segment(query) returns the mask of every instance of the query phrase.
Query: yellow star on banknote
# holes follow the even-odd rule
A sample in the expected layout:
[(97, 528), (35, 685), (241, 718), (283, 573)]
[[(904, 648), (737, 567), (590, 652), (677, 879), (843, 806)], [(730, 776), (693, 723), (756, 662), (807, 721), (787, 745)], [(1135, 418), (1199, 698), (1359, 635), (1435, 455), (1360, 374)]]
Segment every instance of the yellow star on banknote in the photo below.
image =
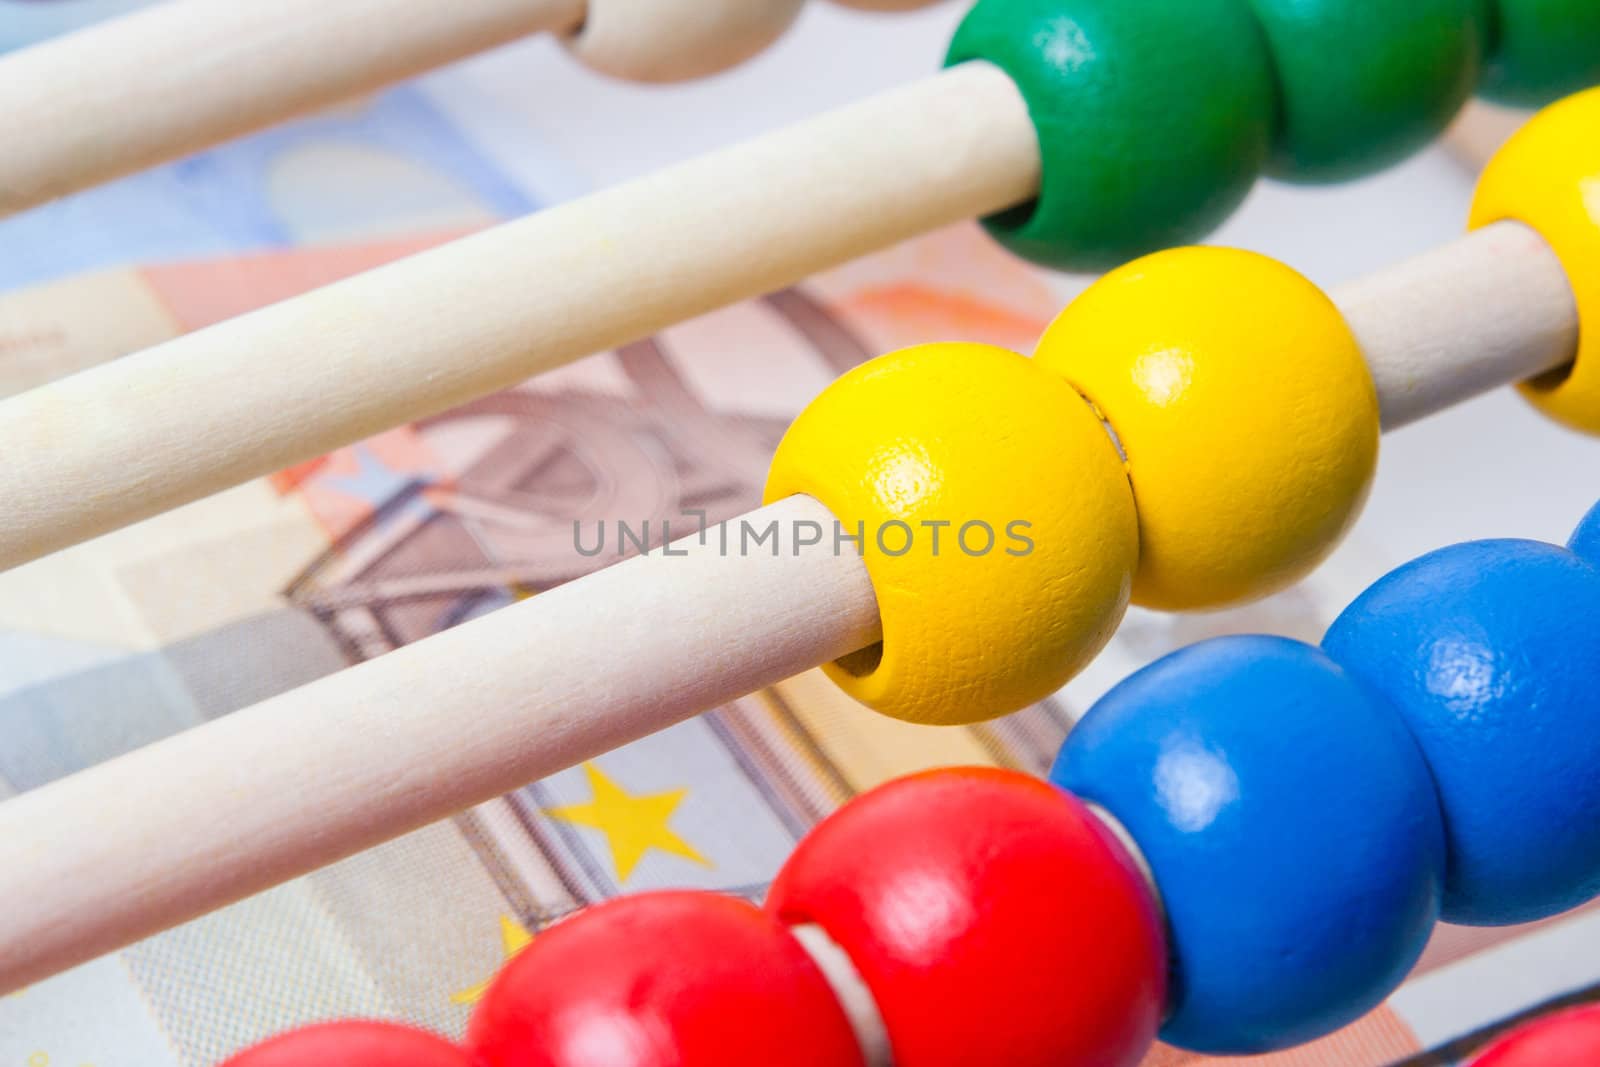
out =
[(597, 829), (606, 836), (620, 883), (625, 883), (648, 849), (654, 848), (708, 867), (713, 864), (668, 826), (670, 818), (689, 790), (684, 788), (653, 794), (633, 795), (609, 778), (592, 762), (583, 765), (594, 796), (591, 802), (546, 809), (544, 814), (556, 820)]
[[(499, 918), (504, 959), (509, 960), (532, 942), (533, 937), (520, 922), (510, 915), (503, 915)], [(465, 1005), (476, 1004), (483, 996), (492, 980), (492, 978), (467, 989), (451, 994), (449, 998), (452, 1004)]]

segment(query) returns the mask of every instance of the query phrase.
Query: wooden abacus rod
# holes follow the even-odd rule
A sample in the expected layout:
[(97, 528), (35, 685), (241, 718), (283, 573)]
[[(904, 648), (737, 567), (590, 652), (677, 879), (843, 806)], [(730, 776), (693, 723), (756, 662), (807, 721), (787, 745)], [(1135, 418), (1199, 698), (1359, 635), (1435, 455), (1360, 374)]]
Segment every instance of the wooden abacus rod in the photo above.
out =
[(173, 0), (27, 49), (0, 59), (0, 145), (0, 217), (371, 91), (528, 34), (573, 30), (583, 22), (586, 0), (477, 0), (465, 4), (418, 0), (275, 0), (271, 4), (206, 0)]
[[(831, 541), (775, 556), (740, 552), (740, 520), (680, 539), (670, 556), (654, 551), (0, 804), (0, 989), (8, 991), (488, 799), (880, 639), (877, 611), (864, 564), (854, 552), (834, 554)], [(833, 522), (826, 508), (807, 497), (793, 497), (744, 517), (754, 527)]]
[(692, 316), (789, 285), (803, 277), (931, 230), (1027, 201), (1038, 189), (1040, 160), (1033, 124), (1015, 84), (997, 67), (975, 62), (738, 146), (492, 229), (38, 388), (0, 403), (0, 568), (9, 567), (519, 382), (534, 374), (639, 338)]
[(1446, 133), (1443, 142), (1466, 166), (1474, 171), (1481, 169), (1515, 132), (1531, 118), (1531, 113), (1525, 110), (1474, 99), (1466, 105)]
[[(834, 530), (835, 516), (810, 497), (796, 496), (677, 542), (674, 551), (636, 558), (0, 804), (0, 991), (40, 978), (483, 801), (880, 639), (880, 620), (864, 563), (827, 536), (808, 546), (797, 535), (802, 523)], [(1366, 350), (1387, 426), (1398, 425), (1486, 389), (1558, 367), (1576, 350), (1576, 312), (1562, 271), (1540, 239), (1520, 225), (1501, 223), (1335, 294)], [(778, 541), (754, 540), (776, 522)]]
[(1502, 221), (1424, 254), (1335, 289), (1332, 295), (1359, 341), (1378, 392), (1383, 429), (1392, 430), (1491, 390), (1568, 364), (1576, 352), (1579, 329), (1578, 306), (1562, 265), (1543, 238), (1521, 223)]

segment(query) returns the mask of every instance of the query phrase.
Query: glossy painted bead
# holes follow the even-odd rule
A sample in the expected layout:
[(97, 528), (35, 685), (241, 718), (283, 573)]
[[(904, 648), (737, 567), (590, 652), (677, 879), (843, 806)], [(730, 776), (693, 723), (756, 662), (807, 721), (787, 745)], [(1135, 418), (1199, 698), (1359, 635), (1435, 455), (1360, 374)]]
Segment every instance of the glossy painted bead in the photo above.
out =
[(1280, 119), (1270, 172), (1298, 181), (1336, 181), (1357, 177), (1393, 164), (1421, 148), (1443, 131), (1477, 84), (1486, 37), (1481, 0), (1406, 0), (1402, 2), (1357, 3), (1350, 0), (1248, 0), (1265, 31), (1278, 80)]
[(1124, 612), (1138, 548), (1133, 499), (1114, 446), (1089, 408), (1064, 380), (1013, 352), (977, 344), (939, 344), (907, 349), (874, 359), (837, 379), (801, 413), (778, 447), (766, 488), (767, 501), (802, 492), (820, 500), (838, 518), (844, 536), (859, 536), (882, 622), (882, 645), (828, 666), (828, 672), (851, 696), (886, 715), (940, 725), (973, 722), (1023, 707), (1055, 691), (1102, 648)]
[(1339, 311), (1321, 291), (1287, 266), (1255, 253), (1219, 248), (1185, 248), (1148, 256), (1106, 276), (1075, 300), (1044, 334), (1035, 361), (1063, 376), (1091, 401), (1113, 429), (1125, 455), (1139, 515), (1140, 556), (1132, 598), (1141, 605), (1170, 610), (1209, 608), (1260, 597), (1297, 581), (1325, 557), (1359, 513), (1374, 473), (1380, 429), (1375, 389), (1355, 339)]
[(1037, 201), (985, 219), (989, 231), (1014, 252), (1050, 267), (1097, 271), (1157, 249), (1197, 239), (1222, 221), (1242, 200), (1266, 160), (1276, 114), (1275, 89), (1265, 44), (1246, 3), (1236, 0), (979, 0), (955, 34), (946, 63), (982, 59), (1003, 68), (1019, 86), (1036, 126), (1043, 166)]
[(320, 1024), (280, 1035), (236, 1055), (225, 1062), (222, 1067), (395, 1067), (476, 1067), (464, 1050), (435, 1035), (408, 1027), (382, 1022), (352, 1021)]
[(1480, 89), (1484, 95), (1502, 102), (1527, 107), (1541, 106), (1566, 95), (1600, 83), (1600, 5), (1590, 0), (1488, 0), (1493, 9), (1494, 41)]
[(1600, 566), (1600, 504), (1598, 504), (1583, 518), (1569, 542), (1569, 550), (1595, 564)]
[(965, 1067), (979, 1063), (1024, 1067), (1134, 1067), (1147, 1052), (1162, 1013), (1165, 985), (1164, 947), (1157, 907), (1133, 859), (1083, 803), (1043, 781), (1013, 772), (981, 768), (952, 768), (902, 778), (857, 798), (814, 829), (802, 842), (773, 885), (766, 906), (791, 923), (818, 923), (850, 957), (880, 1008), (897, 1067)]
[(862, 1065), (858, 1042), (831, 988), (808, 954), (782, 924), (743, 900), (718, 894), (675, 891), (646, 893), (601, 903), (543, 932), (494, 979), (470, 1021), (467, 1043), (479, 1067), (667, 1067), (814, 1067), (818, 1064)]
[(1230, 637), (1203, 642), (1168, 656), (1125, 680), (1092, 708), (1068, 737), (1051, 779), (1109, 810), (1130, 832), (1151, 867), (1165, 903), (1173, 963), (1172, 1012), (1160, 1032), (1164, 1041), (1218, 1055), (1263, 1052), (1309, 1041), (1349, 1023), (1380, 1003), (1418, 959), (1437, 916), (1444, 855), (1440, 818), (1425, 763), (1397, 715), (1314, 647), (1278, 637)]
[(1499, 150), (1483, 172), (1472, 206), (1471, 227), (1476, 228), (1504, 219), (1515, 219), (1532, 227), (1548, 241), (1560, 259), (1571, 283), (1580, 318), (1581, 336), (1573, 364), (1522, 383), (1518, 389), (1547, 415), (1572, 428), (1600, 434), (1600, 198), (1593, 191), (1600, 179), (1600, 88), (1569, 98), (1540, 112)]
[(1592, 1005), (1569, 1010), (1526, 1025), (1493, 1045), (1474, 1061), (1471, 1067), (1593, 1067), (1600, 1062), (1600, 1005)]
[(1450, 922), (1493, 925), (1529, 921), (1564, 911), (1600, 894), (1600, 702), (1596, 688), (1600, 661), (1600, 569), (1561, 548), (1532, 541), (1498, 540), (1462, 544), (1423, 556), (1375, 583), (1338, 618), (1323, 642), (1328, 654), (1392, 702), (1424, 751), (1439, 792), (1448, 848), (1443, 916)]

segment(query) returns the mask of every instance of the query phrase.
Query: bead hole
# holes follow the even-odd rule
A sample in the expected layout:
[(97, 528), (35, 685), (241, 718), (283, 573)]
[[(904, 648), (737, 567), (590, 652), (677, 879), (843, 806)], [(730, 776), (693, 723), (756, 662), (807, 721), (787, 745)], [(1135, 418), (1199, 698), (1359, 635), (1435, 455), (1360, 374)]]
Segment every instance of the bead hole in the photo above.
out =
[(1541, 391), (1554, 391), (1564, 384), (1571, 376), (1576, 366), (1576, 359), (1526, 380), (1525, 384), (1531, 388)]
[(989, 225), (1005, 233), (1017, 233), (1024, 229), (1031, 220), (1038, 206), (1038, 200), (1036, 198), (987, 216), (985, 220)]
[(880, 641), (869, 646), (835, 660), (835, 664), (853, 677), (865, 677), (876, 671), (881, 663), (884, 644)]

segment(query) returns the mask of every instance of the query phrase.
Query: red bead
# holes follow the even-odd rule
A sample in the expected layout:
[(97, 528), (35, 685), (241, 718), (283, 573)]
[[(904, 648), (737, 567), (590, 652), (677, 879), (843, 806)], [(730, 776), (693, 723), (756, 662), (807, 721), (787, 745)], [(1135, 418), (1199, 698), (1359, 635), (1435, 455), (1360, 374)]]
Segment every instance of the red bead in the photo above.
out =
[(486, 1067), (815, 1067), (862, 1067), (856, 1038), (829, 985), (808, 954), (781, 923), (743, 900), (711, 893), (659, 892), (626, 897), (598, 905), (542, 933), (495, 978), (470, 1022), (467, 1044)]
[(1009, 771), (965, 767), (913, 775), (862, 795), (816, 827), (799, 847), (772, 887), (767, 907), (791, 924), (815, 922), (851, 957), (883, 1015), (897, 1067), (990, 1063), (1018, 1067), (1133, 1067), (1150, 1048), (1166, 1001), (1165, 949), (1160, 917), (1140, 872), (1112, 833), (1075, 797), (1045, 782)]
[(221, 1067), (473, 1067), (472, 1061), (464, 1050), (430, 1033), (395, 1024), (353, 1021), (321, 1024), (280, 1035), (236, 1055)]
[(1524, 1026), (1492, 1046), (1474, 1063), (1473, 1067), (1593, 1067), (1600, 1062), (1600, 1005), (1593, 1005), (1563, 1012)]

